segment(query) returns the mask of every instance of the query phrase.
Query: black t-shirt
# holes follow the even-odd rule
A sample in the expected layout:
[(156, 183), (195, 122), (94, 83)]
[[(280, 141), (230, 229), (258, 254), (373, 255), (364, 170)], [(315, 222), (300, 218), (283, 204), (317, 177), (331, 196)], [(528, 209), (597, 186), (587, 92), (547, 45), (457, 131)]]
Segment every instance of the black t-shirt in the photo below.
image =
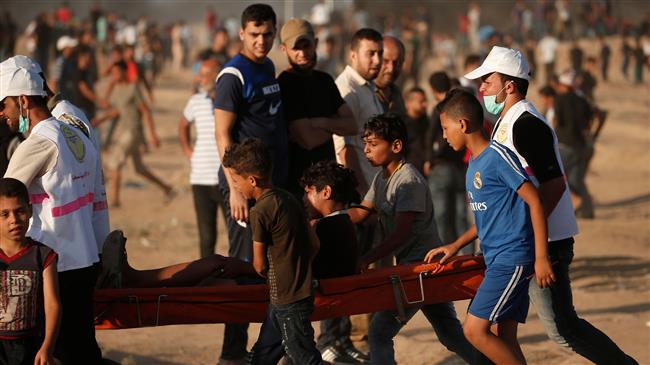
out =
[(319, 220), (316, 226), (316, 233), (320, 242), (320, 249), (313, 262), (313, 277), (320, 279), (334, 278), (356, 274), (356, 265), (358, 258), (358, 248), (355, 227), (347, 213), (325, 217)]
[(578, 95), (575, 92), (571, 91), (563, 94), (559, 94), (555, 97), (554, 104), (556, 123), (556, 131), (559, 142), (571, 146), (580, 148), (585, 145), (584, 130), (588, 127), (591, 116), (591, 107), (585, 98)]
[(512, 132), (513, 136), (513, 144), (518, 153), (525, 159), (538, 181), (542, 183), (553, 179), (562, 176), (562, 171), (554, 149), (554, 140), (551, 128), (543, 121), (528, 112), (524, 112), (514, 123)]
[[(333, 79), (329, 74), (314, 69), (310, 74), (283, 71), (278, 78), (281, 92), (285, 119), (288, 125), (302, 118), (330, 117), (337, 113), (338, 109), (345, 103)], [(289, 166), (288, 189), (295, 194), (302, 195), (302, 188), (298, 183), (304, 171), (313, 164), (323, 160), (335, 160), (335, 152), (332, 138), (325, 143), (310, 150), (306, 150), (289, 140)]]
[(311, 296), (311, 289), (312, 271), (310, 257), (311, 250), (306, 216), (302, 204), (292, 195), (288, 192), (280, 189), (272, 189), (261, 196), (251, 210), (250, 218), (253, 240), (267, 245), (266, 254), (269, 266), (268, 277), (270, 300), (273, 305), (280, 305), (292, 303)]

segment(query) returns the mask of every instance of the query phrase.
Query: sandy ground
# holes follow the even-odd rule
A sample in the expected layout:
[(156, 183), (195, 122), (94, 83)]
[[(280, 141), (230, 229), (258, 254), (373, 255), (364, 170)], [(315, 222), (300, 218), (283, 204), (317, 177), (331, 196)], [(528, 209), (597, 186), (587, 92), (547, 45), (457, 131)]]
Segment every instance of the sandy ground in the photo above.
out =
[[(597, 89), (597, 97), (602, 107), (610, 111), (609, 119), (598, 142), (588, 181), (596, 203), (596, 220), (579, 220), (581, 233), (577, 238), (572, 274), (575, 307), (581, 316), (605, 332), (622, 348), (642, 364), (650, 364), (650, 98), (647, 86), (633, 86), (619, 78), (616, 66), (612, 65), (613, 81)], [(198, 258), (198, 244), (194, 212), (189, 181), (189, 164), (184, 159), (177, 141), (177, 124), (186, 101), (189, 96), (189, 75), (185, 73), (175, 75), (167, 74), (162, 77), (157, 88), (154, 114), (163, 146), (145, 156), (145, 161), (159, 176), (178, 187), (180, 193), (170, 205), (163, 205), (161, 192), (135, 175), (131, 167), (127, 168), (124, 181), (122, 208), (111, 210), (111, 227), (124, 230), (128, 238), (129, 260), (134, 267), (141, 269), (152, 268)], [(128, 365), (215, 364), (222, 344), (223, 325), (191, 325), (98, 332), (97, 337), (106, 357)], [(399, 364), (447, 364), (462, 363), (442, 346), (422, 315), (418, 314), (394, 340)], [(586, 360), (549, 341), (532, 306), (527, 323), (520, 327), (520, 341), (529, 364), (589, 364)], [(217, 252), (224, 253), (227, 245), (223, 221), (220, 217), (220, 231)], [(254, 343), (260, 325), (252, 325), (249, 331), (249, 345)], [(462, 321), (467, 305), (466, 301), (455, 304)], [(530, 99), (536, 102), (536, 91), (541, 85), (532, 84)], [(595, 54), (595, 48), (587, 51)]]

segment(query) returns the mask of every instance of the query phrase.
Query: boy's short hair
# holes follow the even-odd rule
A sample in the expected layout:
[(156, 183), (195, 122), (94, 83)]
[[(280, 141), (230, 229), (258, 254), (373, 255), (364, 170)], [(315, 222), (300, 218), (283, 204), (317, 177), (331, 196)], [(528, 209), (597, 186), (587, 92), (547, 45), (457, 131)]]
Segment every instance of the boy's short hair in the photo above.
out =
[(272, 162), (271, 155), (267, 147), (261, 140), (254, 138), (249, 138), (240, 143), (231, 144), (226, 150), (223, 159), (222, 163), (224, 167), (233, 169), (238, 174), (244, 176), (248, 176), (252, 175), (262, 179), (270, 178), (272, 169)]
[(337, 202), (347, 204), (360, 201), (360, 196), (356, 189), (358, 183), (352, 170), (343, 166), (335, 161), (320, 161), (309, 167), (303, 174), (300, 180), (300, 184), (305, 187), (309, 187), (314, 186), (319, 193), (326, 186), (330, 186), (332, 192), (331, 199)]
[(378, 43), (382, 43), (384, 37), (377, 30), (369, 28), (362, 28), (355, 32), (351, 39), (350, 48), (353, 51), (357, 51), (362, 40), (369, 40)]
[(374, 135), (391, 143), (397, 140), (401, 140), (403, 148), (401, 153), (405, 155), (408, 142), (408, 135), (405, 123), (404, 122), (401, 117), (396, 114), (390, 113), (386, 113), (372, 117), (365, 123), (363, 138)]
[(443, 113), (453, 119), (461, 118), (468, 120), (469, 124), (476, 128), (481, 128), (483, 123), (483, 110), (481, 105), (474, 95), (462, 89), (452, 89), (447, 95), (436, 107), (438, 113), (442, 115)]
[(253, 4), (249, 6), (242, 12), (241, 21), (241, 26), (243, 30), (248, 22), (253, 22), (257, 26), (261, 25), (264, 21), (270, 21), (275, 28), (277, 25), (276, 14), (271, 6), (267, 4)]
[(24, 204), (29, 204), (29, 195), (27, 187), (20, 181), (16, 179), (12, 178), (0, 178), (0, 197), (7, 197), (11, 198), (15, 197), (21, 200)]

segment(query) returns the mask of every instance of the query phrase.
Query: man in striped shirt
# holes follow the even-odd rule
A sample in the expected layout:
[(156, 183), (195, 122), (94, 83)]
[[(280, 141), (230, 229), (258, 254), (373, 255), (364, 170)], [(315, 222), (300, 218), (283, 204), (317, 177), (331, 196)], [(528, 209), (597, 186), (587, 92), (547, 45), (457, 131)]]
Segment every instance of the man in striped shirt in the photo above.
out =
[[(214, 81), (221, 67), (218, 61), (211, 58), (202, 62), (198, 75), (199, 81), (199, 91), (190, 98), (185, 107), (179, 126), (179, 139), (184, 155), (191, 163), (190, 183), (191, 183), (200, 241), (200, 256), (204, 257), (214, 254), (216, 242), (217, 224), (217, 210), (220, 206), (223, 212), (225, 208), (222, 195), (219, 189), (218, 172), (221, 164), (215, 136), (215, 120), (213, 110), (213, 102), (216, 90), (216, 85)], [(193, 147), (190, 142), (190, 134), (191, 124), (195, 125), (196, 140)]]

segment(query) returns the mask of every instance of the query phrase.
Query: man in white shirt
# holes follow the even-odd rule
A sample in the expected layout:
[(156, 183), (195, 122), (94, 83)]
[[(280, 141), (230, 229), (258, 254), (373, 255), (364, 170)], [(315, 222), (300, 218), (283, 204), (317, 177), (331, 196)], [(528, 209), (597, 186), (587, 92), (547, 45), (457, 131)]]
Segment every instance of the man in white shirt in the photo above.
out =
[[(206, 257), (214, 254), (217, 235), (217, 211), (220, 206), (223, 212), (225, 208), (223, 197), (220, 191), (218, 173), (221, 163), (215, 136), (215, 120), (213, 110), (213, 102), (216, 89), (215, 79), (222, 66), (215, 59), (209, 59), (202, 62), (198, 74), (200, 90), (189, 99), (184, 110), (179, 126), (179, 139), (184, 155), (191, 163), (190, 183), (191, 183), (200, 241), (200, 257)], [(191, 124), (194, 124), (196, 133), (196, 142), (193, 147), (190, 143), (190, 132)]]
[(358, 127), (359, 134), (345, 137), (334, 135), (334, 144), (338, 162), (354, 171), (359, 183), (359, 193), (364, 196), (374, 176), (379, 169), (372, 166), (367, 160), (363, 152), (362, 134), (364, 125), (369, 118), (384, 113), (383, 107), (375, 93), (376, 87), (373, 81), (378, 75), (381, 67), (383, 52), (383, 39), (380, 33), (373, 29), (365, 28), (357, 31), (352, 38), (349, 56), (350, 62), (336, 80), (336, 84), (343, 98), (352, 111)]
[(541, 55), (541, 61), (544, 65), (545, 75), (546, 81), (548, 84), (555, 73), (555, 67), (556, 55), (559, 44), (558, 40), (552, 34), (547, 34), (539, 41), (538, 45)]

